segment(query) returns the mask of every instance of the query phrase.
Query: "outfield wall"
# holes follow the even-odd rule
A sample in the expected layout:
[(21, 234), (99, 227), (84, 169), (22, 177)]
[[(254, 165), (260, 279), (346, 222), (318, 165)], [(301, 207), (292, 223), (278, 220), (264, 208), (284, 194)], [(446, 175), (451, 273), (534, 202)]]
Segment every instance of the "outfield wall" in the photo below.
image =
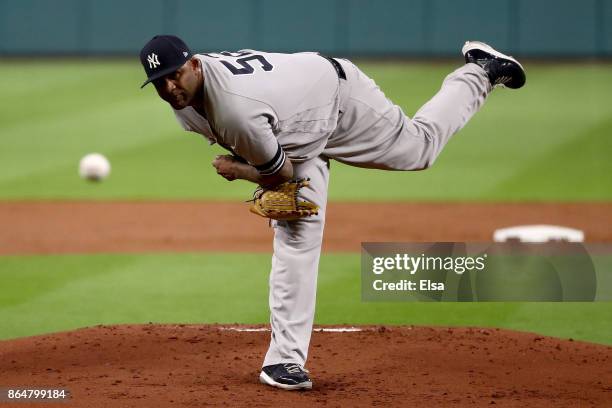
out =
[(232, 50), (247, 48), (283, 51), (316, 50), (338, 55), (455, 56), (464, 39), (482, 39), (518, 55), (548, 57), (612, 57), (612, 0), (311, 0), (304, 2), (285, 0), (47, 0), (0, 0), (0, 55), (57, 54), (135, 54), (149, 38), (158, 33), (174, 33), (183, 37), (196, 50)]

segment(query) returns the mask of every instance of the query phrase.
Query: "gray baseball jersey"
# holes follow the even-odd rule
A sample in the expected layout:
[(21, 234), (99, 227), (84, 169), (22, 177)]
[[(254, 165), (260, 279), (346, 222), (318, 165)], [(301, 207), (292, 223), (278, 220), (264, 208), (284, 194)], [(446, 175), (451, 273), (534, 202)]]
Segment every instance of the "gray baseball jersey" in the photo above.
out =
[(212, 142), (217, 142), (244, 158), (263, 174), (271, 174), (280, 168), (288, 156), (292, 160), (295, 177), (309, 177), (312, 185), (301, 190), (300, 196), (320, 206), (319, 215), (293, 221), (273, 222), (275, 228), (269, 298), (272, 332), (270, 345), (263, 364), (295, 363), (305, 365), (314, 317), (318, 268), (326, 208), (330, 158), (355, 166), (393, 170), (420, 170), (431, 165), (452, 135), (462, 128), (483, 103), (492, 88), (485, 71), (476, 64), (466, 64), (446, 77), (439, 92), (410, 119), (384, 95), (377, 85), (350, 61), (336, 60), (340, 67), (337, 71), (330, 61), (315, 53), (281, 54), (247, 51), (233, 54), (229, 53), (197, 55), (204, 73), (205, 117), (190, 107), (176, 112), (177, 118), (185, 129), (203, 134)]
[(230, 150), (257, 168), (261, 174), (272, 174), (281, 167), (287, 154), (293, 162), (302, 162), (318, 156), (324, 149), (327, 139), (337, 125), (338, 113), (338, 77), (329, 61), (314, 53), (287, 54), (244, 51), (236, 53), (212, 54), (198, 54), (204, 74), (205, 118), (200, 115), (191, 107), (174, 111), (184, 129), (204, 134), (212, 143), (216, 142)]

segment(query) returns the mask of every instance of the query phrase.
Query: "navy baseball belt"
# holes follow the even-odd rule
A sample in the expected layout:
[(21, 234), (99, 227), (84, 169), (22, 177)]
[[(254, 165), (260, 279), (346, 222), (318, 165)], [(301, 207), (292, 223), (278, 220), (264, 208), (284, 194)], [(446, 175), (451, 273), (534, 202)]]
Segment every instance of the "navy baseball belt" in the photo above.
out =
[(347, 78), (344, 70), (338, 61), (337, 61), (333, 58), (320, 54), (318, 55), (320, 55), (331, 63), (337, 73), (338, 77), (341, 79), (346, 80)]

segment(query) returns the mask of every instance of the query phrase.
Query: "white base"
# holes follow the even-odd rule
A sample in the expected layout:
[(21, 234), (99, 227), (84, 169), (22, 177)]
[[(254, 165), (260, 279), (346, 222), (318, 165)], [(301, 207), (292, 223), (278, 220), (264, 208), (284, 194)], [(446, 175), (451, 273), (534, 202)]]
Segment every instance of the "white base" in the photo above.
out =
[(529, 243), (540, 243), (560, 241), (573, 242), (584, 242), (584, 231), (561, 226), (547, 225), (522, 225), (512, 227), (497, 229), (494, 233), (493, 238), (494, 242), (506, 242), (514, 240)]

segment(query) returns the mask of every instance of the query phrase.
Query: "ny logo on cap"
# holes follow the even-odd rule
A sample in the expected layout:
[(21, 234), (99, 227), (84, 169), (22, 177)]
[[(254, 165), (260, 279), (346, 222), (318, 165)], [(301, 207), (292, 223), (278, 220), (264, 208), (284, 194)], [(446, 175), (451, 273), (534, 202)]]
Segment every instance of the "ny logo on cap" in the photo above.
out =
[(147, 60), (149, 64), (149, 68), (155, 68), (160, 65), (160, 63), (158, 59), (158, 56), (154, 53), (151, 54), (147, 56)]

